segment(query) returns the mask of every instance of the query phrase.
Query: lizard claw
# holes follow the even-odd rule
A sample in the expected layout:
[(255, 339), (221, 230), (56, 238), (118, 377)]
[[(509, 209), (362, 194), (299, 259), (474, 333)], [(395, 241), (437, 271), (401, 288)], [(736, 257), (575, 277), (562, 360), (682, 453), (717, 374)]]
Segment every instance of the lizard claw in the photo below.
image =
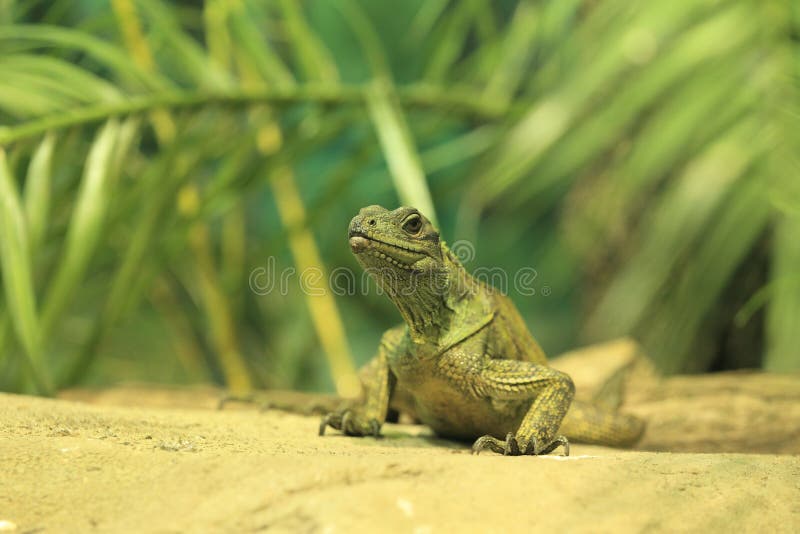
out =
[(319, 436), (323, 436), (327, 427), (327, 426), (331, 425), (331, 421), (332, 417), (335, 414), (330, 414), (323, 416), (323, 417), (320, 423), (319, 428), (318, 434)]
[(487, 435), (478, 438), (473, 445), (472, 449), (472, 453), (477, 455), (482, 451), (488, 449), (500, 454), (507, 456), (536, 455), (543, 455), (548, 454), (560, 446), (564, 446), (564, 456), (569, 456), (569, 444), (567, 438), (563, 436), (559, 436), (546, 446), (539, 449), (537, 438), (532, 437), (528, 440), (518, 438), (512, 433), (508, 433), (505, 440), (500, 440), (492, 436)]
[(325, 415), (320, 422), (319, 431), (319, 435), (323, 436), (328, 426), (340, 431), (346, 435), (353, 436), (362, 436), (371, 435), (375, 437), (380, 437), (380, 423), (375, 419), (364, 420), (353, 411), (348, 409), (339, 412), (335, 412)]

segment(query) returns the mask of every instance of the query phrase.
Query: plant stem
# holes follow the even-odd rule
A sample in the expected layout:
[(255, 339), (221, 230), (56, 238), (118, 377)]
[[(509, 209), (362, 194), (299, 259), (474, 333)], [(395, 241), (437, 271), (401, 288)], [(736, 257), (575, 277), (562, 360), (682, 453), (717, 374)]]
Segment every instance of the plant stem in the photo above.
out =
[[(0, 147), (50, 131), (103, 121), (113, 116), (124, 116), (162, 108), (187, 108), (212, 105), (245, 106), (256, 104), (269, 104), (273, 106), (306, 103), (334, 105), (365, 104), (368, 86), (318, 85), (308, 85), (303, 87), (279, 88), (211, 93), (203, 91), (167, 92), (135, 97), (119, 102), (87, 106), (71, 110), (61, 110), (55, 115), (50, 115), (13, 126), (0, 127)], [(446, 90), (438, 87), (418, 85), (398, 88), (397, 92), (400, 103), (405, 106), (429, 108), (437, 108), (487, 120), (497, 119), (509, 111), (509, 107), (482, 100), (479, 94), (471, 90), (450, 88)]]

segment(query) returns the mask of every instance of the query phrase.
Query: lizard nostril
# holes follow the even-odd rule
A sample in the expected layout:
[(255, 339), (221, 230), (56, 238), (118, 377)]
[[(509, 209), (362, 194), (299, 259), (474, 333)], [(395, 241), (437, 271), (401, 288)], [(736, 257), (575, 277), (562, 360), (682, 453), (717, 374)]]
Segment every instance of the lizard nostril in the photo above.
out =
[(370, 226), (374, 226), (376, 225), (376, 221), (375, 219), (372, 219), (368, 220), (368, 225)]

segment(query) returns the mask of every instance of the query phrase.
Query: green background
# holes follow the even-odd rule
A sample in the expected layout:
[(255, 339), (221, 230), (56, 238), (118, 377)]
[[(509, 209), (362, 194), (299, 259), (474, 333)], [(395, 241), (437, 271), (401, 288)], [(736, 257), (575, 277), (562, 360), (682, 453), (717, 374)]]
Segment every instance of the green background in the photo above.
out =
[(664, 2), (609, 0), (510, 1), (444, 0), (385, 2), (348, 0), (167, 2), (158, 0), (0, 1), (0, 265), (3, 283), (0, 313), (0, 390), (47, 393), (62, 387), (135, 381), (181, 383), (213, 381), (239, 391), (259, 387), (329, 390), (372, 355), (382, 331), (400, 320), (393, 304), (373, 291), (306, 299), (296, 275), (286, 290), (261, 295), (249, 288), (251, 274), (273, 262), (276, 269), (360, 270), (348, 250), (345, 228), (361, 206), (414, 204), (436, 220), (447, 242), (469, 242), (467, 270), (496, 266), (511, 276), (523, 268), (535, 268), (534, 296), (508, 291), (548, 354), (625, 335), (635, 336), (665, 373), (760, 367), (778, 371), (800, 370), (800, 84), (800, 10), (793, 1), (703, 0)]

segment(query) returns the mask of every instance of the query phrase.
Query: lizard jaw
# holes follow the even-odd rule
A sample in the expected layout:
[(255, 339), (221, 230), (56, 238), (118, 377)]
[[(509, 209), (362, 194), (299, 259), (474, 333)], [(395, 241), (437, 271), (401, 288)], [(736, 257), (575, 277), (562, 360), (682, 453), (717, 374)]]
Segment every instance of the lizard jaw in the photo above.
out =
[(421, 259), (425, 258), (427, 254), (423, 252), (406, 248), (377, 239), (372, 238), (367, 235), (359, 233), (353, 234), (349, 237), (349, 242), (352, 252), (357, 255), (369, 255), (374, 256), (377, 261), (386, 262), (406, 270), (412, 270), (414, 264)]

